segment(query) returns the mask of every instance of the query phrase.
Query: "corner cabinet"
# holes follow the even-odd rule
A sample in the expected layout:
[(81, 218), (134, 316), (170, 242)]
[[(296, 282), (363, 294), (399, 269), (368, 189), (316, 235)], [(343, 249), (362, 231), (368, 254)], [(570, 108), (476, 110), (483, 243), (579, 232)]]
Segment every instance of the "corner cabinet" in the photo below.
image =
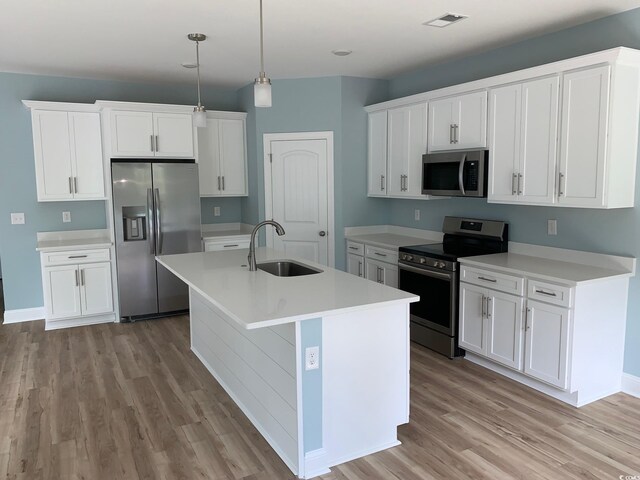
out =
[(485, 148), (487, 144), (487, 91), (480, 91), (443, 99), (435, 99), (429, 102), (428, 140), (429, 152), (444, 151), (478, 148)]
[(426, 103), (421, 103), (369, 113), (368, 140), (368, 196), (399, 198), (421, 198), (425, 199), (430, 197), (421, 194), (422, 188), (422, 155), (426, 153), (426, 133), (427, 111)]
[(80, 105), (45, 102), (32, 102), (24, 101), (25, 105), (31, 108), (37, 193), (37, 198), (39, 202), (53, 201), (105, 199), (102, 140), (100, 112), (88, 109), (85, 105)]
[(211, 197), (226, 196), (235, 197), (248, 195), (247, 184), (246, 114), (241, 112), (207, 112), (207, 127), (198, 129), (198, 156), (200, 187), (200, 195)]

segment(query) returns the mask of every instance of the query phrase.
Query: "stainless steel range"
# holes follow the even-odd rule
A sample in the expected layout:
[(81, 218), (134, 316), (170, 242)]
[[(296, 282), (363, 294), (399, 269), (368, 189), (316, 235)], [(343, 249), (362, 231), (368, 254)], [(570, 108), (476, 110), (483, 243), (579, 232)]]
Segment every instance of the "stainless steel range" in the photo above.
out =
[(445, 217), (443, 224), (443, 243), (401, 247), (399, 251), (399, 288), (420, 296), (420, 301), (410, 305), (411, 328), (411, 340), (452, 358), (464, 355), (464, 351), (458, 347), (458, 311), (459, 269), (458, 258), (462, 257), (506, 252), (508, 248), (508, 224), (502, 221), (484, 220), (453, 217)]

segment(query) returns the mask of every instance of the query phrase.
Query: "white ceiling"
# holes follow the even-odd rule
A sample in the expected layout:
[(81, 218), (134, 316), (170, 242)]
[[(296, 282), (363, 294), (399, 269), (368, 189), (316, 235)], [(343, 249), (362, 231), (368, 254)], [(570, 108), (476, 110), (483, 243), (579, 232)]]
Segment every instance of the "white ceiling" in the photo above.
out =
[[(638, 7), (639, 0), (273, 0), (264, 0), (266, 73), (272, 78), (289, 78), (340, 75), (386, 78), (416, 67), (448, 60)], [(195, 60), (194, 44), (186, 39), (186, 33), (199, 32), (208, 34), (208, 40), (200, 45), (203, 77), (206, 84), (239, 87), (252, 81), (259, 71), (258, 0), (2, 0), (0, 22), (0, 71), (161, 82), (192, 82), (196, 73), (179, 66), (182, 62)], [(421, 24), (447, 12), (466, 15), (471, 17), (442, 30)], [(336, 49), (351, 49), (353, 55), (337, 58), (329, 52)]]

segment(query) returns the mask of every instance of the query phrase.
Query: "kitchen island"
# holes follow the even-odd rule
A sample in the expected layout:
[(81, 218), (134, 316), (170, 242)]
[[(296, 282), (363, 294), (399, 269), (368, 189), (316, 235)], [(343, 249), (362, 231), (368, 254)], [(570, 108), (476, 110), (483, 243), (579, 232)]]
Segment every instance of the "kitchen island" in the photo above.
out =
[[(414, 295), (311, 262), (292, 259), (321, 271), (310, 275), (291, 277), (279, 277), (261, 270), (250, 272), (247, 265), (248, 249), (223, 252), (205, 252), (157, 257), (157, 261), (187, 283), (190, 289), (190, 325), (192, 350), (243, 411), (291, 470), (301, 478), (310, 478), (328, 472), (330, 467), (398, 444), (396, 427), (409, 421), (409, 304), (419, 299)], [(282, 252), (260, 247), (256, 253), (258, 263), (286, 258)]]

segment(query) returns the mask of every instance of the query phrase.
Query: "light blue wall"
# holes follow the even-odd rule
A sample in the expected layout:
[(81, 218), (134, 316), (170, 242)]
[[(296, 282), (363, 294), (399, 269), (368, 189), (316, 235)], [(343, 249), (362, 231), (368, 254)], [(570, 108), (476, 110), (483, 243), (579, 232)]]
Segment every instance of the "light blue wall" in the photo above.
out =
[[(39, 257), (35, 251), (37, 231), (43, 231), (106, 228), (105, 201), (37, 203), (36, 198), (36, 189), (30, 113), (21, 103), (22, 99), (91, 103), (98, 99), (162, 103), (193, 104), (195, 89), (190, 86), (133, 83), (72, 78), (0, 73), (0, 256), (2, 263), (5, 308), (8, 310), (43, 306)], [(202, 98), (209, 109), (238, 110), (236, 91), (204, 88)], [(24, 212), (26, 216), (26, 225), (10, 225), (10, 212)], [(63, 225), (61, 211), (71, 211), (73, 221)], [(229, 207), (230, 212), (235, 210), (239, 222), (239, 211), (237, 207)]]
[[(303, 433), (304, 451), (306, 453), (322, 448), (323, 418), (323, 406), (322, 363), (323, 354), (322, 347), (322, 318), (304, 320), (300, 323), (301, 333), (300, 355), (302, 376)], [(305, 351), (307, 347), (320, 346), (320, 369), (305, 371)]]
[[(226, 223), (236, 223), (241, 221), (241, 202), (242, 202), (241, 198), (226, 198), (204, 197), (201, 200), (201, 220), (203, 224)], [(214, 207), (220, 207), (221, 214), (218, 217), (214, 216)]]
[[(390, 200), (390, 216), (392, 224), (440, 231), (444, 215), (455, 215), (506, 220), (510, 222), (510, 236), (513, 241), (596, 252), (640, 257), (640, 214), (637, 207), (640, 200), (640, 170), (636, 183), (636, 208), (605, 211), (561, 208), (490, 205), (485, 200), (471, 199), (460, 199), (429, 201)], [(395, 98), (567, 58), (619, 46), (640, 48), (640, 8), (627, 12), (453, 62), (426, 68), (390, 80), (391, 97)], [(625, 352), (625, 372), (640, 377), (640, 279), (633, 278), (630, 285), (626, 347)], [(546, 224), (548, 219), (558, 219), (558, 236), (548, 236)], [(413, 221), (415, 208), (421, 209), (421, 222)]]

